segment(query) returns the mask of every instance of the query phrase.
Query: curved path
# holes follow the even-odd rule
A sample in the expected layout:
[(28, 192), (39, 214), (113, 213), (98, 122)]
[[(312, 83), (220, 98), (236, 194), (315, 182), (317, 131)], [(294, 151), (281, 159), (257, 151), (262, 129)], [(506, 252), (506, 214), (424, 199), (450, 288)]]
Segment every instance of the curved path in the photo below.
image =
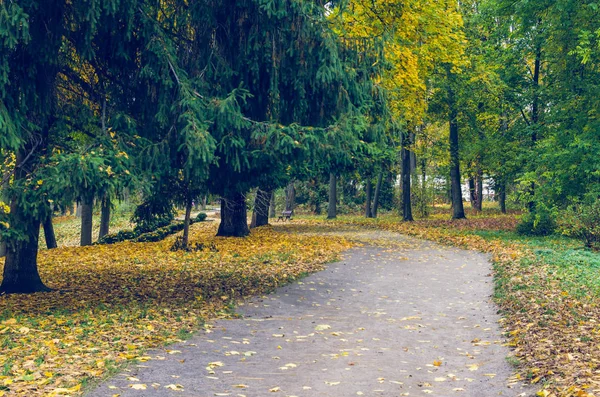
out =
[(494, 287), (488, 257), (479, 253), (444, 247), (390, 233), (366, 232), (370, 244), (347, 252), (341, 262), (330, 264), (325, 270), (267, 296), (252, 298), (237, 308), (243, 318), (218, 321), (186, 342), (149, 354), (153, 359), (129, 370), (100, 385), (87, 396), (94, 397), (119, 395), (123, 397), (176, 396), (196, 397), (227, 396), (249, 397), (282, 396), (312, 397), (385, 396), (527, 396), (532, 394), (510, 379), (511, 368), (506, 359), (510, 350), (504, 346), (495, 308), (490, 298)]

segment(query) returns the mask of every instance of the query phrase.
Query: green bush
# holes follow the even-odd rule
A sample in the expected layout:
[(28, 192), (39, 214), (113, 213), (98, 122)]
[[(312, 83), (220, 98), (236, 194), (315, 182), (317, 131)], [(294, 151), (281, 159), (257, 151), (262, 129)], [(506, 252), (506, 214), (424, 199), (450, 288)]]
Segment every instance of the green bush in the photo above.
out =
[(171, 203), (163, 198), (159, 195), (152, 197), (138, 206), (132, 216), (131, 221), (136, 224), (135, 230), (140, 234), (151, 232), (159, 228), (169, 225), (175, 217), (175, 211)]
[(558, 226), (561, 233), (565, 235), (583, 240), (586, 247), (596, 250), (600, 250), (600, 201), (596, 201), (591, 204), (582, 204), (570, 207), (560, 214)]
[(207, 219), (207, 214), (203, 212), (199, 212), (196, 217), (196, 221), (201, 222)]
[(98, 244), (113, 244), (115, 243), (133, 239), (139, 236), (140, 233), (133, 230), (122, 230), (117, 233), (108, 234), (101, 238), (98, 242)]
[(537, 211), (529, 213), (523, 216), (515, 229), (518, 234), (531, 236), (545, 236), (553, 234), (556, 229), (556, 223), (551, 213), (546, 209), (538, 209)]

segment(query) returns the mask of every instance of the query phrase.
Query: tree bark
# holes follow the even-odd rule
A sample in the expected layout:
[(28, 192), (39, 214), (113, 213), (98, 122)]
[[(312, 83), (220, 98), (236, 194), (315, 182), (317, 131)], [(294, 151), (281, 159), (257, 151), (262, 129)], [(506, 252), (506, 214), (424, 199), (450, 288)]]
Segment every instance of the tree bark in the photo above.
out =
[(257, 191), (254, 204), (254, 207), (250, 229), (262, 226), (268, 225), (269, 217), (269, 210), (270, 200), (272, 193), (271, 191), (266, 191), (259, 188)]
[(53, 226), (52, 219), (52, 215), (50, 214), (46, 218), (43, 223), (44, 235), (46, 243), (46, 245), (48, 249), (52, 249), (57, 248), (57, 243)]
[(75, 212), (75, 216), (79, 218), (81, 218), (82, 214), (82, 211), (81, 202), (77, 202), (76, 205)]
[(335, 219), (337, 216), (337, 179), (335, 173), (331, 172), (330, 173), (329, 189), (328, 202), (328, 210), (327, 219)]
[(221, 222), (216, 236), (231, 237), (244, 237), (250, 234), (247, 222), (247, 209), (244, 195), (240, 193), (235, 193), (221, 199)]
[(275, 195), (275, 191), (274, 189), (271, 193), (269, 209), (269, 217), (272, 218), (276, 217), (276, 208)]
[(410, 152), (405, 145), (409, 144), (408, 139), (409, 138), (405, 138), (402, 147), (401, 151), (402, 165), (401, 177), (402, 181), (402, 215), (404, 221), (413, 221), (411, 197), (411, 182), (410, 178), (411, 172), (411, 159)]
[[(39, 275), (37, 265), (37, 257), (39, 242), (40, 220), (28, 214), (26, 214), (18, 203), (18, 197), (11, 197), (11, 211), (10, 215), (12, 224), (17, 225), (27, 238), (24, 240), (15, 240), (7, 249), (4, 267), (2, 284), (0, 286), (0, 293), (32, 293), (36, 292), (49, 291), (50, 289), (43, 284)], [(18, 167), (14, 174), (15, 182), (27, 177), (27, 173), (22, 167)], [(22, 164), (24, 156), (21, 151), (17, 156), (16, 164)]]
[[(531, 118), (532, 136), (532, 146), (535, 147), (538, 139), (537, 128), (538, 128), (540, 112), (540, 99), (539, 95), (541, 67), (541, 62), (542, 52), (541, 45), (538, 45), (535, 56), (533, 78), (533, 89), (532, 112)], [(534, 199), (536, 186), (535, 182), (532, 182), (530, 188), (530, 196), (531, 198), (528, 204), (528, 208), (530, 212), (535, 212), (535, 203)]]
[(6, 242), (4, 241), (0, 241), (0, 258), (6, 256), (7, 250)]
[(367, 177), (366, 184), (366, 192), (365, 213), (365, 217), (367, 218), (371, 218), (372, 216), (371, 209), (372, 211), (372, 181), (370, 177)]
[[(460, 170), (459, 137), (458, 112), (455, 95), (453, 88), (449, 87), (448, 92), (449, 120), (450, 130), (449, 138), (450, 150), (450, 170), (452, 194), (453, 219), (462, 219), (466, 218), (463, 205), (462, 196)], [(450, 70), (447, 74), (451, 75)]]
[(92, 244), (93, 217), (93, 199), (83, 199), (80, 206), (81, 208), (81, 231), (80, 246), (88, 246)]
[(472, 176), (468, 178), (469, 190), (469, 195), (472, 209), (477, 209), (477, 200), (476, 185), (475, 180)]
[(184, 226), (182, 238), (182, 247), (183, 249), (187, 249), (189, 244), (189, 231), (191, 215), (192, 207), (192, 200), (188, 200), (186, 204), (184, 222)]
[(483, 207), (483, 173), (480, 167), (477, 171), (476, 188), (476, 197), (477, 195), (476, 210), (480, 212), (481, 212)]
[(505, 182), (497, 182), (497, 192), (500, 209), (503, 214), (507, 214), (506, 205), (506, 186)]
[(293, 213), (295, 208), (295, 188), (293, 183), (289, 183), (286, 189), (286, 205), (285, 210), (287, 211), (291, 211), (293, 215)]
[(377, 218), (379, 204), (380, 196), (383, 180), (383, 176), (384, 172), (380, 171), (377, 182), (374, 195), (373, 206), (371, 213), (371, 214), (373, 218)]
[(208, 196), (206, 195), (204, 195), (202, 199), (201, 205), (200, 208), (201, 211), (206, 211), (207, 202)]
[(111, 211), (111, 204), (110, 199), (111, 198), (107, 197), (102, 201), (101, 216), (99, 234), (99, 240), (106, 235), (109, 234), (110, 221)]

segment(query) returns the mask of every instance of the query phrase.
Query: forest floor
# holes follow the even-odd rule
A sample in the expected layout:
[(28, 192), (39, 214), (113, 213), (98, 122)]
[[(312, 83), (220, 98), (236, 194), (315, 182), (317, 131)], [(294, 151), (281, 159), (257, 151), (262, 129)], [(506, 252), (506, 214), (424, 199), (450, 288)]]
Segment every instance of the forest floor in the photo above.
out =
[(295, 233), (302, 232), (329, 238), (340, 236), (364, 245), (346, 252), (342, 261), (328, 265), (326, 269), (269, 295), (253, 297), (239, 304), (237, 310), (241, 318), (219, 320), (187, 341), (147, 353), (151, 360), (128, 368), (90, 393), (88, 397), (121, 396), (255, 396), (277, 395), (286, 396), (417, 396), (426, 393), (439, 396), (458, 396), (531, 395), (513, 375), (513, 369), (506, 359), (510, 352), (501, 334), (496, 307), (491, 300), (493, 282), (488, 255), (443, 246), (395, 234), (342, 225), (317, 227), (287, 224), (284, 228)]
[[(585, 250), (581, 242), (556, 236), (540, 238), (522, 237), (512, 232), (517, 221), (514, 215), (502, 215), (488, 211), (481, 215), (469, 214), (469, 221), (448, 221), (445, 213), (434, 214), (430, 219), (405, 224), (393, 216), (384, 216), (377, 220), (343, 216), (334, 221), (308, 217), (255, 230), (249, 238), (237, 240), (214, 238), (218, 222), (202, 222), (191, 226), (191, 241), (202, 249), (195, 252), (170, 252), (175, 235), (157, 243), (121, 243), (110, 246), (67, 247), (76, 244), (75, 219), (59, 219), (56, 228), (61, 249), (40, 251), (39, 260), (42, 278), (55, 292), (25, 296), (0, 296), (0, 396), (74, 396), (91, 389), (100, 380), (128, 368), (132, 370), (158, 360), (146, 352), (188, 339), (193, 332), (218, 331), (205, 322), (234, 316), (231, 309), (245, 297), (260, 295), (321, 270), (346, 250), (363, 244), (375, 257), (379, 254), (388, 262), (409, 263), (400, 259), (408, 249), (398, 233), (444, 244), (488, 253), (492, 261), (495, 281), (494, 300), (500, 309), (502, 337), (492, 338), (477, 336), (470, 340), (472, 349), (485, 350), (499, 348), (495, 341), (505, 340), (510, 353), (503, 350), (497, 356), (513, 366), (514, 377), (509, 381), (516, 385), (523, 381), (534, 384), (538, 396), (600, 396), (600, 254)], [(407, 332), (414, 326), (430, 331), (431, 316), (426, 315), (419, 319), (390, 310), (382, 296), (393, 296), (383, 291), (370, 303), (386, 306), (384, 312), (406, 320)], [(311, 332), (321, 341), (347, 339), (333, 322), (316, 321)], [(174, 378), (171, 383), (158, 385), (129, 379), (127, 386), (132, 391), (177, 388), (184, 383)], [(436, 358), (419, 366), (422, 371), (444, 371), (451, 362)], [(434, 387), (447, 385), (434, 376), (433, 381), (423, 380), (418, 392), (439, 395)], [(470, 372), (487, 375), (490, 381), (499, 382), (504, 376), (502, 371), (479, 368)], [(381, 375), (380, 385), (415, 387), (413, 383)], [(284, 332), (274, 332), (268, 335), (308, 336), (304, 328), (288, 331), (297, 324), (291, 321)], [(374, 231), (393, 232), (398, 242), (373, 237)], [(305, 293), (323, 294), (318, 283), (308, 286), (304, 280)], [(368, 349), (383, 347), (381, 336), (371, 336)], [(177, 358), (181, 349), (170, 348), (162, 358)], [(128, 228), (127, 217), (116, 218), (115, 228)], [(468, 394), (478, 382), (453, 387)], [(421, 291), (424, 301), (426, 292), (443, 297), (443, 290), (433, 288)], [(254, 350), (243, 346), (228, 352), (249, 353), (251, 359)], [(239, 386), (232, 395), (257, 395)], [(474, 376), (460, 376), (455, 372), (442, 373), (461, 379), (481, 379)], [(324, 384), (330, 392), (338, 381), (328, 378)], [(109, 389), (108, 396), (123, 395), (127, 390)], [(298, 362), (275, 353), (285, 361), (280, 367)], [(489, 287), (491, 277), (474, 278)], [(215, 360), (210, 366), (214, 372), (224, 360)], [(364, 273), (357, 279), (366, 282), (374, 275)], [(240, 306), (241, 312), (253, 313), (251, 305)], [(360, 251), (345, 259), (360, 258)], [(344, 352), (337, 358), (349, 362)], [(317, 332), (318, 325), (332, 326)], [(283, 390), (283, 383), (269, 388)], [(311, 277), (326, 277), (326, 271)], [(376, 319), (371, 312), (367, 324)], [(448, 275), (444, 272), (436, 278), (442, 279)], [(285, 347), (283, 338), (277, 346)], [(371, 391), (356, 389), (366, 395)], [(513, 389), (502, 395), (512, 395)]]

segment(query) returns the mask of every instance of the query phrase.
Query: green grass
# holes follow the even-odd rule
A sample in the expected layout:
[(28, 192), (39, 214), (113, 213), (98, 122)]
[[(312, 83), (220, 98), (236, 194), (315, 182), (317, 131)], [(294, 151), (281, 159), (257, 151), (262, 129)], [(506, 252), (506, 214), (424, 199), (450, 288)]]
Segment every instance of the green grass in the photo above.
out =
[[(488, 240), (499, 240), (506, 244), (516, 244), (525, 248), (534, 254), (534, 259), (524, 259), (522, 265), (527, 266), (535, 266), (540, 263), (549, 264), (549, 275), (560, 281), (561, 288), (568, 293), (577, 297), (589, 296), (600, 297), (600, 253), (585, 249), (581, 241), (561, 236), (532, 237), (519, 235), (514, 232), (494, 231), (480, 231), (471, 232)], [(540, 284), (545, 280), (538, 280)]]

